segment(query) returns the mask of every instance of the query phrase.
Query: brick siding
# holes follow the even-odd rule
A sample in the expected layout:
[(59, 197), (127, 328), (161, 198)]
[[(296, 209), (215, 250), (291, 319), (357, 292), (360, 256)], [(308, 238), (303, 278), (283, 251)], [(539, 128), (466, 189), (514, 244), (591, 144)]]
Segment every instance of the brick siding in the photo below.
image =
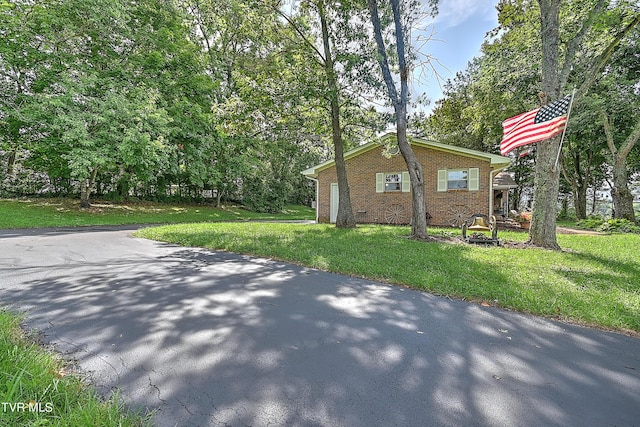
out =
[[(427, 211), (430, 216), (429, 224), (445, 226), (460, 225), (461, 218), (466, 219), (474, 213), (489, 214), (490, 177), (491, 167), (489, 161), (460, 155), (445, 151), (413, 145), (413, 149), (422, 164), (425, 177), (425, 200)], [(382, 155), (383, 146), (376, 146), (372, 149), (346, 160), (346, 167), (353, 210), (357, 223), (409, 223), (411, 217), (412, 201), (410, 192), (392, 192), (376, 193), (376, 173), (399, 173), (407, 170), (404, 160), (400, 154), (387, 158)], [(437, 192), (438, 169), (467, 169), (479, 168), (479, 191), (460, 190)], [(332, 166), (318, 173), (318, 218), (320, 222), (330, 222), (330, 191), (331, 183), (337, 183), (336, 168)]]

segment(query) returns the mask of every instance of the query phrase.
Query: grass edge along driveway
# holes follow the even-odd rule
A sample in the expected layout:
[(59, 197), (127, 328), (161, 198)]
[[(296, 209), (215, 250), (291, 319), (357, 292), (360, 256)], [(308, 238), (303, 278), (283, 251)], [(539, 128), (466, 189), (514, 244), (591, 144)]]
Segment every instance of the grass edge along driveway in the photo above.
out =
[(117, 392), (105, 401), (86, 381), (83, 375), (74, 371), (75, 367), (71, 366), (55, 353), (39, 344), (36, 337), (26, 334), (19, 325), (24, 317), (0, 308), (0, 377), (3, 381), (0, 385), (0, 426), (82, 426), (97, 425), (107, 427), (134, 427), (151, 426), (152, 415), (126, 411)]
[(315, 211), (308, 207), (296, 205), (287, 205), (281, 213), (274, 214), (253, 212), (238, 206), (227, 206), (223, 208), (217, 208), (204, 204), (179, 204), (148, 202), (105, 202), (95, 201), (90, 209), (81, 209), (77, 200), (65, 198), (24, 198), (22, 199), (0, 199), (0, 229), (90, 226), (144, 224), (161, 224), (258, 220), (306, 220), (315, 218)]
[[(408, 227), (366, 226), (345, 230), (322, 224), (230, 223), (205, 223), (161, 226), (139, 230), (135, 236), (188, 246), (195, 246), (272, 258), (323, 270), (403, 285), (441, 295), (470, 300), (552, 318), (638, 335), (640, 331), (640, 255), (636, 249), (640, 244), (640, 234), (587, 235), (558, 235), (562, 251), (469, 245), (457, 243), (427, 243), (407, 239)], [(523, 241), (528, 237), (525, 233), (502, 232), (499, 237), (504, 241)], [(442, 230), (430, 229), (431, 234), (447, 233)]]

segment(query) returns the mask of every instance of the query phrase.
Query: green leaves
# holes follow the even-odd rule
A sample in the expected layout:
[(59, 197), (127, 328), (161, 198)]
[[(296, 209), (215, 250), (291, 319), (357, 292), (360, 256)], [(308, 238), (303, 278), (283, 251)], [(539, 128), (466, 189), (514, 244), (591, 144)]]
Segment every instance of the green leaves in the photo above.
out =
[[(73, 195), (95, 173), (96, 192), (115, 197), (162, 197), (174, 192), (199, 198), (203, 190), (216, 190), (218, 196), (237, 200), (244, 197), (242, 183), (260, 175), (268, 178), (264, 188), (274, 188), (283, 183), (278, 195), (307, 202), (315, 195), (298, 172), (329, 157), (331, 150), (327, 148), (330, 121), (326, 101), (326, 78), (310, 54), (301, 48), (294, 29), (276, 14), (281, 1), (235, 0), (139, 0), (39, 0), (32, 2), (0, 2), (0, 192), (24, 193), (44, 190)], [(335, 38), (341, 75), (339, 79), (344, 118), (343, 130), (349, 145), (362, 138), (362, 123), (380, 125), (371, 110), (360, 110), (361, 96), (375, 83), (366, 66), (359, 42), (365, 29), (357, 19), (349, 21), (349, 13), (358, 10), (358, 5), (332, 4), (332, 28), (349, 37)], [(314, 44), (320, 40), (307, 13), (295, 18)], [(343, 91), (351, 83), (350, 92)]]

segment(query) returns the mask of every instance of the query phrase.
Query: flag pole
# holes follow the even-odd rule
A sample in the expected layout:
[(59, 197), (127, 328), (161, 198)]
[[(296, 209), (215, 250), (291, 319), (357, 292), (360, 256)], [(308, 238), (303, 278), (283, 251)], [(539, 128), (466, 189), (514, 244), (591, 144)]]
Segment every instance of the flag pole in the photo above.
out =
[(576, 87), (574, 86), (570, 102), (567, 113), (567, 118), (565, 126), (562, 134), (560, 144), (553, 169), (554, 173), (557, 169), (561, 152), (563, 145), (564, 137), (565, 139), (566, 130), (570, 116), (572, 108), (572, 106), (576, 91)]

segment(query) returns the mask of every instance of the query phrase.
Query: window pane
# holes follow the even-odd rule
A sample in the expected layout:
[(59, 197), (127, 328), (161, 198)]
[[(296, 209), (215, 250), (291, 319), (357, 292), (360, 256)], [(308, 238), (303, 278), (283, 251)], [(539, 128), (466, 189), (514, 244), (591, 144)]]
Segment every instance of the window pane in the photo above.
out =
[(468, 170), (454, 170), (452, 171), (448, 171), (448, 189), (468, 189)]
[(467, 181), (449, 181), (448, 184), (448, 188), (451, 189), (466, 189), (467, 187)]
[(401, 191), (401, 174), (385, 174), (385, 191)]
[(458, 170), (454, 171), (448, 171), (448, 180), (450, 181), (463, 180), (467, 180), (468, 174), (469, 173), (465, 170)]

